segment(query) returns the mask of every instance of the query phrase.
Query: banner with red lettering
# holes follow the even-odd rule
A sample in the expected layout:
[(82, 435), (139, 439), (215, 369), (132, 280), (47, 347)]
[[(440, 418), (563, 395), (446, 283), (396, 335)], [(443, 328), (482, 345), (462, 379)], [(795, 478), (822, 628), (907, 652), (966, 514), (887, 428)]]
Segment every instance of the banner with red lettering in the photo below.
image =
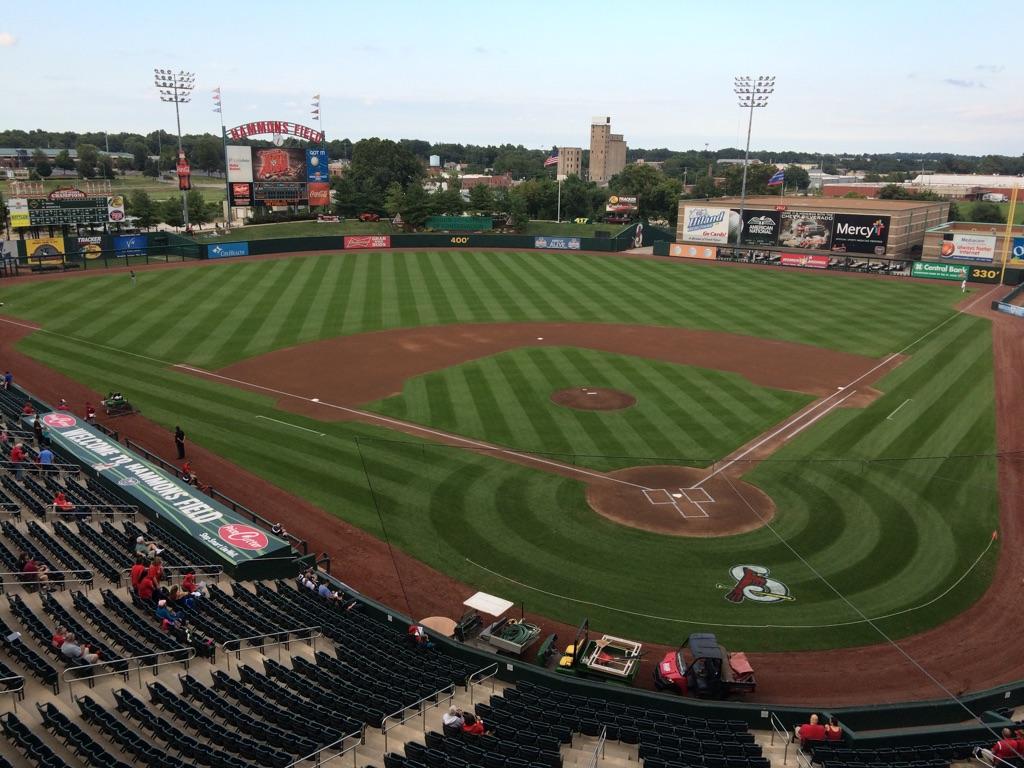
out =
[(829, 266), (829, 257), (821, 255), (793, 254), (783, 253), (781, 256), (781, 264), (784, 266), (792, 266), (819, 269), (827, 269)]
[(389, 235), (365, 235), (361, 236), (344, 236), (344, 249), (383, 249), (390, 248), (391, 244)]
[(304, 125), (287, 121), (256, 121), (234, 127), (227, 130), (228, 138), (234, 140), (242, 139), (253, 136), (266, 135), (277, 136), (290, 135), (317, 144), (323, 142), (324, 137), (323, 133), (312, 128)]

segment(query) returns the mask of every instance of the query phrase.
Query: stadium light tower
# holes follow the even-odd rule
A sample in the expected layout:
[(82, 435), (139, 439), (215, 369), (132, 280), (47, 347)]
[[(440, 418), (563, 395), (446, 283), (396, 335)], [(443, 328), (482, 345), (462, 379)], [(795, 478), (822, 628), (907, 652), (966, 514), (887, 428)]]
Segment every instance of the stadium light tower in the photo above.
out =
[[(195, 85), (195, 77), (194, 73), (179, 70), (177, 72), (165, 69), (154, 69), (154, 79), (155, 85), (159, 90), (161, 101), (174, 103), (176, 115), (179, 159), (183, 154), (179, 104), (190, 102), (192, 91)], [(189, 226), (187, 196), (187, 190), (182, 189), (182, 201), (183, 223), (186, 230)]]
[(746, 146), (742, 176), (740, 218), (736, 244), (737, 248), (741, 245), (745, 207), (745, 201), (749, 160), (749, 154), (753, 115), (756, 108), (766, 107), (770, 94), (774, 91), (775, 75), (760, 75), (755, 78), (748, 76), (738, 76), (734, 78), (734, 91), (738, 98), (739, 107), (749, 109)]

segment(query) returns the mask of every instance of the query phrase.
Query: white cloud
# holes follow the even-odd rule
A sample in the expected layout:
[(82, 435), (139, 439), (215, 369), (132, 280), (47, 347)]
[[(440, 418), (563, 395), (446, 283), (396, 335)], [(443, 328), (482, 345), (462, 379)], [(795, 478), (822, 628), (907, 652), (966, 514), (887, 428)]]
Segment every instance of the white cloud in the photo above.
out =
[(0, 47), (12, 47), (16, 44), (17, 40), (15, 36), (8, 32), (0, 32)]

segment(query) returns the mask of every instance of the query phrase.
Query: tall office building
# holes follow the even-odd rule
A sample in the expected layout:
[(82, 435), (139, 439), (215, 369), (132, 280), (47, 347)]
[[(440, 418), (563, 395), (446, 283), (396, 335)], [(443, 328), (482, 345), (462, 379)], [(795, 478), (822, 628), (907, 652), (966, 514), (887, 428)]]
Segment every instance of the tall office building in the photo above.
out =
[(582, 148), (574, 147), (558, 147), (558, 155), (557, 174), (559, 178), (575, 175), (580, 178), (583, 178), (582, 167)]
[(590, 142), (589, 179), (600, 184), (605, 184), (610, 178), (623, 170), (626, 163), (626, 153), (627, 147), (622, 134), (611, 134), (610, 117), (604, 116), (592, 117)]

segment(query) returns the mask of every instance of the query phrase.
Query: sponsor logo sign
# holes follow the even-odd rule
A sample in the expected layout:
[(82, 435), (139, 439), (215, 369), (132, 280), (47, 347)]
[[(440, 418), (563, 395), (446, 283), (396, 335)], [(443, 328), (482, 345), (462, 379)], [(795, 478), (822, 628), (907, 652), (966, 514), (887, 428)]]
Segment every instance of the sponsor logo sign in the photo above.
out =
[(287, 121), (256, 121), (237, 126), (227, 130), (228, 138), (237, 140), (252, 136), (263, 135), (277, 136), (282, 135), (291, 135), (315, 143), (322, 143), (324, 138), (323, 133), (307, 126)]
[(252, 205), (252, 184), (244, 182), (230, 182), (229, 187), (231, 195), (231, 205), (237, 207), (247, 207)]
[(339, 215), (318, 214), (317, 219), (317, 223), (339, 223), (341, 219)]
[(207, 248), (207, 258), (214, 259), (244, 256), (249, 256), (249, 246), (247, 241), (243, 242), (225, 243), (218, 243)]
[(301, 149), (288, 148), (258, 148), (252, 150), (253, 158), (253, 181), (281, 181), (306, 182), (306, 152)]
[(346, 249), (379, 249), (390, 248), (390, 235), (364, 235), (362, 236), (345, 236), (343, 247)]
[(52, 201), (75, 200), (82, 200), (87, 198), (86, 193), (76, 188), (58, 188), (47, 194), (47, 199)]
[(308, 184), (308, 205), (311, 207), (323, 207), (330, 205), (330, 185), (326, 182), (312, 182)]
[(1015, 266), (1024, 266), (1024, 237), (1015, 237), (1012, 241), (1008, 264)]
[(680, 243), (672, 243), (669, 247), (669, 255), (676, 257), (690, 258), (706, 260), (715, 260), (717, 257), (717, 246), (703, 246), (691, 245)]
[(27, 227), (31, 225), (29, 208), (27, 199), (21, 198), (16, 198), (7, 200), (10, 225), (13, 228)]
[(310, 149), (306, 151), (306, 179), (310, 182), (326, 182), (329, 180), (328, 157), (325, 149)]
[(146, 251), (147, 240), (146, 235), (115, 236), (113, 239), (113, 247), (117, 258), (145, 255)]
[(788, 248), (803, 248), (821, 250), (830, 250), (834, 218), (833, 212), (809, 211), (786, 211), (780, 212), (781, 218), (781, 226), (779, 238), (779, 244)]
[(635, 213), (638, 209), (638, 198), (634, 196), (621, 196), (613, 195), (608, 198), (605, 211), (611, 213)]
[(912, 264), (911, 276), (916, 277), (920, 277), (960, 281), (967, 278), (969, 269), (965, 266), (936, 262), (917, 261)]
[(885, 254), (889, 235), (890, 217), (846, 214), (836, 214), (834, 224), (832, 250), (836, 252), (845, 252), (877, 255), (881, 256)]
[(226, 158), (227, 166), (227, 176), (229, 182), (244, 182), (251, 183), (253, 178), (252, 149), (248, 146), (228, 145)]
[(102, 253), (102, 236), (87, 236), (85, 237), (78, 237), (76, 240), (78, 250), (85, 259), (92, 260), (99, 258)]
[(731, 209), (703, 206), (685, 206), (681, 240), (724, 244), (728, 242)]
[(0, 242), (0, 256), (5, 261), (15, 260), (18, 254), (17, 241), (13, 240), (4, 240)]
[(777, 603), (785, 601), (791, 601), (795, 599), (790, 593), (789, 589), (783, 582), (768, 577), (771, 569), (758, 565), (736, 565), (730, 569), (729, 574), (735, 583), (731, 585), (718, 585), (718, 587), (728, 589), (724, 599), (735, 604), (739, 604), (747, 600), (757, 603)]
[(996, 241), (996, 237), (992, 235), (981, 235), (970, 233), (950, 233), (945, 235), (941, 245), (941, 258), (985, 262), (991, 262), (994, 257)]
[(575, 237), (559, 237), (537, 236), (535, 239), (534, 247), (538, 249), (577, 250), (581, 249), (581, 238)]
[(1024, 306), (1019, 306), (1010, 304), (1003, 302), (998, 302), (998, 310), (1005, 313), (1020, 317), (1024, 317)]
[(198, 542), (202, 542), (223, 562), (235, 565), (261, 556), (287, 552), (287, 544), (281, 539), (253, 527), (242, 517), (172, 475), (168, 474), (67, 413), (50, 412), (40, 417), (49, 430), (50, 439), (62, 450), (86, 466), (94, 468), (101, 480), (117, 486), (137, 503), (153, 510), (164, 525), (173, 525)]
[(782, 253), (780, 261), (781, 265), (819, 269), (827, 269), (829, 266), (829, 257), (821, 255)]
[(745, 219), (742, 224), (742, 243), (756, 245), (774, 245), (777, 241), (780, 229), (781, 216), (779, 212), (762, 210), (745, 210), (744, 215)]
[(64, 263), (65, 245), (63, 237), (41, 237), (25, 239), (26, 254), (33, 264), (45, 266), (61, 265)]

